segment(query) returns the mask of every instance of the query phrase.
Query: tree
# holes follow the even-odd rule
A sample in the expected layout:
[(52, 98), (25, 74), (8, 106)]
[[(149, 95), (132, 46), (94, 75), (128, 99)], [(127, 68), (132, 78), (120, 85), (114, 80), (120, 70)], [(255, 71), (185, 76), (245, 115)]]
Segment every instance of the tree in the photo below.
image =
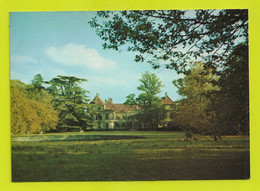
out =
[(126, 96), (126, 101), (123, 103), (126, 105), (137, 105), (136, 96), (135, 94), (128, 94), (130, 95)]
[(58, 76), (47, 83), (52, 85), (46, 89), (53, 95), (53, 99), (55, 107), (60, 113), (59, 128), (64, 129), (70, 130), (76, 128), (86, 129), (88, 125), (88, 121), (90, 109), (88, 111), (88, 105), (89, 107), (87, 96), (88, 91), (85, 90), (78, 85), (83, 82), (87, 82), (87, 80), (79, 78), (72, 76)]
[(137, 119), (142, 122), (144, 123), (145, 129), (157, 130), (159, 124), (165, 119), (166, 115), (166, 113), (163, 106), (158, 101), (157, 105), (152, 105), (151, 107), (147, 108), (143, 108), (142, 112), (137, 115)]
[(146, 72), (142, 74), (141, 79), (138, 80), (142, 83), (137, 87), (137, 89), (142, 92), (137, 96), (139, 97), (135, 98), (135, 94), (131, 94), (126, 97), (126, 100), (124, 104), (137, 105), (138, 105), (142, 108), (142, 112), (137, 116), (138, 119), (144, 123), (147, 129), (153, 129), (153, 130), (157, 129), (158, 125), (165, 117), (165, 113), (164, 109), (161, 104), (158, 95), (161, 91), (161, 89), (163, 85), (159, 78), (153, 73), (146, 71)]
[(210, 95), (215, 99), (211, 103), (211, 110), (216, 112), (217, 126), (222, 127), (223, 134), (249, 134), (249, 87), (248, 58), (248, 43), (246, 42), (240, 44), (234, 48), (232, 53), (226, 62), (224, 69), (219, 72), (220, 78), (217, 83), (220, 88), (220, 91), (215, 91)]
[(142, 107), (145, 108), (151, 108), (156, 105), (160, 102), (160, 98), (158, 97), (158, 93), (160, 93), (163, 86), (162, 82), (160, 80), (156, 75), (156, 74), (145, 71), (147, 72), (143, 73), (141, 79), (138, 80), (142, 83), (137, 87), (138, 90), (142, 92), (143, 93), (140, 93), (137, 99), (137, 100)]
[(224, 64), (226, 60), (231, 53), (233, 47), (248, 38), (248, 10), (236, 9), (230, 10), (163, 10), (141, 11), (101, 11), (89, 22), (92, 27), (96, 29), (96, 33), (104, 41), (103, 46), (106, 49), (123, 50), (125, 46), (128, 51), (136, 53), (135, 61), (140, 62), (146, 61), (153, 66), (154, 69), (162, 67), (174, 69), (178, 72), (186, 72), (188, 63), (199, 61), (203, 59), (205, 68), (210, 67), (216, 69)]
[(159, 101), (160, 103), (160, 99), (157, 94), (161, 92), (161, 88), (164, 86), (160, 80), (156, 75), (156, 74), (146, 71), (146, 72), (142, 74), (141, 79), (138, 80), (142, 83), (136, 88), (141, 92), (138, 96), (137, 98), (135, 94), (131, 94), (126, 97), (126, 102), (125, 100), (124, 104), (135, 105), (139, 105), (144, 108), (150, 108), (155, 105), (158, 105)]
[(41, 74), (36, 74), (33, 79), (32, 82), (33, 87), (40, 90), (41, 89), (43, 89), (43, 85), (44, 81), (43, 76), (42, 78)]
[(11, 132), (14, 134), (25, 134), (26, 132), (33, 133), (38, 133), (42, 131), (47, 131), (51, 129), (55, 129), (58, 121), (58, 112), (54, 110), (54, 109), (51, 103), (52, 100), (50, 95), (44, 90), (39, 90), (37, 89), (33, 91), (28, 87), (32, 85), (27, 85), (22, 82), (18, 80), (11, 80)]
[(219, 137), (219, 130), (215, 124), (215, 111), (208, 112), (208, 108), (211, 103), (211, 99), (208, 98), (208, 94), (213, 91), (217, 92), (219, 89), (219, 87), (213, 84), (212, 81), (218, 81), (218, 76), (212, 74), (210, 70), (209, 71), (205, 71), (202, 63), (196, 63), (192, 65), (192, 66), (188, 75), (187, 75), (182, 78), (173, 81), (173, 84), (178, 88), (178, 92), (183, 98), (179, 100), (175, 111), (173, 115), (175, 123), (187, 132), (186, 133), (187, 138), (191, 139), (194, 134), (203, 134), (209, 135), (215, 138)]

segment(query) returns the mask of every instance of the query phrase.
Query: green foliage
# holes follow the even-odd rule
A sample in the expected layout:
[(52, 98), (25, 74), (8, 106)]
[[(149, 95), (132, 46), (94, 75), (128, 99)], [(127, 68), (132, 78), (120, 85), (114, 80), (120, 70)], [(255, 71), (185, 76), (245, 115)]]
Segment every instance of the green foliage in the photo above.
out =
[(59, 128), (64, 129), (68, 129), (76, 127), (81, 127), (79, 128), (85, 129), (89, 126), (91, 126), (90, 121), (91, 123), (91, 113), (90, 115), (91, 109), (89, 106), (87, 96), (88, 91), (85, 90), (78, 85), (83, 82), (87, 82), (87, 80), (79, 78), (72, 76), (58, 76), (50, 81), (51, 86), (46, 89), (52, 94), (55, 108), (60, 112)]
[(123, 103), (126, 105), (137, 105), (136, 97), (135, 96), (137, 95), (133, 94), (128, 94), (130, 95), (126, 96), (126, 101)]
[(43, 88), (44, 79), (43, 78), (41, 75), (42, 74), (36, 74), (33, 79), (32, 82), (33, 87), (40, 90), (41, 89)]
[(156, 74), (146, 71), (146, 72), (142, 74), (141, 79), (138, 80), (141, 82), (137, 89), (142, 92), (138, 95), (138, 97), (137, 98), (135, 94), (131, 94), (126, 97), (126, 102), (125, 100), (124, 104), (135, 105), (139, 105), (143, 108), (149, 109), (150, 108), (160, 105), (160, 99), (157, 94), (161, 92), (161, 88), (164, 87), (164, 86), (160, 80), (156, 75)]
[(228, 59), (223, 70), (219, 72), (220, 78), (217, 84), (220, 88), (220, 91), (214, 92), (211, 95), (211, 99), (214, 98), (211, 105), (210, 109), (216, 112), (217, 124), (220, 128), (221, 127), (224, 134), (249, 134), (249, 90), (248, 55), (248, 46), (247, 42), (239, 45), (234, 48), (232, 53)]
[(144, 108), (144, 109), (137, 117), (137, 119), (143, 122), (145, 126), (144, 128), (147, 129), (153, 130), (157, 130), (158, 126), (162, 120), (164, 120), (166, 116), (166, 112), (164, 108), (161, 104), (158, 103), (157, 105), (154, 105), (148, 108)]
[(97, 12), (97, 16), (90, 21), (90, 25), (96, 29), (96, 33), (104, 41), (103, 46), (106, 49), (122, 50), (123, 46), (127, 46), (127, 50), (134, 53), (138, 52), (135, 57), (135, 61), (140, 62), (146, 61), (152, 65), (154, 69), (161, 67), (174, 69), (179, 72), (186, 72), (186, 67), (188, 63), (197, 59), (203, 58), (205, 63), (215, 68), (224, 64), (226, 59), (232, 52), (232, 47), (248, 38), (248, 10), (231, 9), (233, 10), (197, 10), (193, 11), (185, 10), (160, 10), (138, 11), (103, 11)]
[(18, 80), (11, 80), (11, 132), (14, 134), (25, 134), (26, 132), (33, 133), (38, 133), (42, 131), (47, 131), (51, 129), (55, 129), (58, 121), (58, 112), (54, 110), (54, 109), (51, 103), (52, 100), (50, 95), (46, 91), (42, 89), (41, 90), (37, 89), (32, 90), (30, 85), (26, 85)]
[(153, 129), (153, 130), (157, 129), (159, 123), (165, 118), (166, 114), (163, 107), (160, 102), (160, 98), (158, 97), (158, 93), (160, 93), (163, 86), (162, 82), (160, 80), (156, 75), (157, 74), (151, 73), (146, 71), (146, 72), (142, 74), (141, 79), (139, 79), (140, 83), (140, 84), (137, 88), (137, 89), (142, 92), (135, 98), (135, 94), (131, 94), (126, 97), (126, 100), (124, 104), (134, 105), (138, 105), (142, 108), (142, 112), (141, 112), (136, 116), (138, 120), (144, 123), (146, 129)]
[(138, 102), (143, 108), (148, 109), (158, 105), (160, 101), (160, 99), (157, 94), (161, 92), (161, 88), (164, 86), (160, 80), (156, 75), (156, 74), (145, 71), (147, 72), (143, 73), (141, 79), (138, 80), (142, 83), (137, 87), (138, 90), (142, 92), (143, 93), (140, 93), (137, 99)]
[(206, 69), (202, 66), (205, 64), (198, 62), (192, 64), (188, 75), (184, 75), (186, 76), (173, 81), (173, 83), (178, 89), (178, 94), (182, 96), (184, 98), (193, 98), (200, 97), (204, 95), (205, 97), (206, 92), (207, 92), (219, 89), (217, 87), (213, 85), (213, 82), (217, 82), (220, 78), (215, 74), (213, 74), (211, 69), (204, 70)]

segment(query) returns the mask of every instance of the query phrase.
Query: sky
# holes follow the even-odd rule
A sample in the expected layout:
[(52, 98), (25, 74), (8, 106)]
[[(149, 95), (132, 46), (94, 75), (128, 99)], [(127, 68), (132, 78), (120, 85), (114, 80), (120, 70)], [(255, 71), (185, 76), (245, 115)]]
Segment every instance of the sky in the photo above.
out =
[(148, 71), (156, 74), (164, 85), (162, 91), (158, 96), (163, 97), (166, 91), (168, 95), (173, 101), (180, 99), (180, 97), (177, 93), (177, 88), (173, 86), (172, 81), (175, 79), (180, 78), (174, 70), (155, 70), (147, 63), (136, 63), (134, 60), (134, 54), (127, 51), (104, 50), (102, 47), (102, 41), (96, 34), (94, 29), (88, 23), (95, 14), (95, 12), (14, 12), (10, 13), (10, 73), (11, 79), (18, 79), (27, 84), (30, 83), (35, 75), (40, 73), (46, 82), (59, 75), (75, 76), (89, 80), (80, 86), (89, 91), (88, 98), (93, 99), (97, 92), (103, 100), (111, 97), (114, 103), (123, 103), (126, 96), (132, 93), (139, 95), (140, 93), (137, 88), (140, 84), (139, 80), (143, 72)]

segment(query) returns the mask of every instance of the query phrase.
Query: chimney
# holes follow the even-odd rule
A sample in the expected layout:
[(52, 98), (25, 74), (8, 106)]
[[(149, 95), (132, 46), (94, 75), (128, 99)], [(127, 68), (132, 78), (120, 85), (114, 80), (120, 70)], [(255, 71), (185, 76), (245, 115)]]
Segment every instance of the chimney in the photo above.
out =
[(109, 100), (112, 104), (113, 102), (112, 98), (108, 97), (108, 102)]

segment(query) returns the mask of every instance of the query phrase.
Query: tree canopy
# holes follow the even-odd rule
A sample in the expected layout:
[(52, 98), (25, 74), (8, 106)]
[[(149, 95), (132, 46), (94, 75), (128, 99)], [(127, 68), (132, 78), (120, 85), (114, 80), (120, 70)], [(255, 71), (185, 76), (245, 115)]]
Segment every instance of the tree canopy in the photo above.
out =
[[(117, 11), (101, 11), (89, 22), (92, 27), (96, 29), (96, 33), (103, 41), (103, 45), (104, 49), (114, 49), (118, 51), (126, 50), (135, 53), (135, 61), (149, 63), (154, 69), (161, 68), (173, 69), (180, 73), (185, 73), (184, 79), (175, 80), (174, 85), (178, 87), (178, 93), (184, 97), (179, 101), (176, 110), (176, 119), (180, 125), (196, 132), (211, 133), (217, 132), (226, 134), (238, 132), (245, 133), (249, 132), (249, 101), (248, 68), (248, 10), (243, 9), (221, 10), (181, 10)], [(140, 94), (136, 100), (139, 98), (147, 100), (144, 95)], [(200, 63), (200, 66), (194, 66), (193, 63)]]
[(186, 72), (187, 64), (193, 61), (199, 61), (203, 60), (206, 66), (215, 69), (221, 66), (232, 52), (232, 48), (243, 41), (247, 41), (248, 35), (248, 11), (240, 9), (234, 9), (230, 10), (162, 10), (140, 11), (99, 11), (96, 16), (90, 21), (90, 25), (96, 29), (96, 33), (104, 41), (103, 46), (106, 49), (124, 50), (125, 49), (136, 54), (135, 61), (140, 62), (147, 62), (152, 65), (154, 69), (162, 67), (174, 69), (178, 72)]
[(175, 124), (191, 134), (199, 134), (214, 135), (218, 134), (218, 129), (216, 129), (214, 118), (215, 118), (215, 112), (208, 112), (208, 108), (212, 100), (208, 98), (208, 94), (213, 91), (218, 91), (219, 87), (211, 82), (218, 81), (218, 76), (217, 76), (209, 71), (205, 71), (202, 63), (194, 63), (190, 69), (189, 74), (179, 79), (173, 81), (173, 84), (178, 88), (178, 92), (183, 98), (179, 100), (173, 115), (174, 120)]
[(87, 110), (89, 105), (88, 104), (87, 94), (89, 92), (78, 85), (83, 82), (87, 82), (87, 80), (79, 78), (72, 76), (57, 76), (48, 82), (51, 86), (46, 89), (52, 94), (55, 108), (60, 112), (60, 118), (58, 126), (59, 128), (69, 130), (73, 128), (77, 128), (84, 129), (88, 126), (88, 114)]
[(155, 129), (157, 128), (159, 123), (165, 118), (165, 113), (164, 109), (161, 104), (158, 95), (161, 91), (161, 89), (163, 85), (159, 78), (153, 73), (146, 71), (146, 72), (142, 74), (141, 78), (139, 79), (140, 83), (140, 85), (136, 88), (141, 92), (136, 98), (135, 94), (131, 94), (126, 97), (126, 100), (124, 104), (134, 105), (138, 105), (142, 108), (142, 112), (138, 114), (137, 118), (144, 123), (146, 127), (145, 128), (151, 129)]
[(234, 48), (232, 53), (229, 57), (225, 65), (225, 69), (219, 72), (220, 78), (217, 84), (221, 90), (215, 91), (210, 94), (211, 98), (211, 106), (209, 110), (216, 111), (217, 125), (222, 128), (223, 133), (228, 134), (235, 134), (240, 133), (245, 134), (249, 134), (249, 68), (248, 64), (249, 60), (248, 55), (248, 43), (242, 43), (235, 47)]
[(146, 71), (146, 72), (142, 74), (141, 79), (138, 80), (142, 83), (136, 88), (143, 93), (140, 93), (137, 99), (140, 105), (145, 108), (149, 108), (157, 104), (160, 100), (158, 96), (158, 95), (161, 91), (161, 88), (164, 86), (160, 80), (156, 75), (157, 74), (151, 73)]
[(124, 104), (129, 105), (137, 105), (136, 95), (134, 94), (128, 94), (130, 95), (126, 96), (126, 102), (125, 100)]
[(41, 89), (33, 89), (31, 84), (27, 85), (22, 82), (18, 80), (11, 80), (11, 132), (14, 134), (25, 134), (26, 132), (33, 133), (38, 133), (42, 131), (47, 131), (53, 129), (55, 129), (58, 121), (58, 112), (54, 110), (52, 103), (52, 97), (45, 90)]
[(43, 88), (44, 79), (43, 78), (41, 75), (42, 74), (36, 74), (33, 79), (32, 82), (32, 86), (33, 84), (34, 88), (41, 89)]

